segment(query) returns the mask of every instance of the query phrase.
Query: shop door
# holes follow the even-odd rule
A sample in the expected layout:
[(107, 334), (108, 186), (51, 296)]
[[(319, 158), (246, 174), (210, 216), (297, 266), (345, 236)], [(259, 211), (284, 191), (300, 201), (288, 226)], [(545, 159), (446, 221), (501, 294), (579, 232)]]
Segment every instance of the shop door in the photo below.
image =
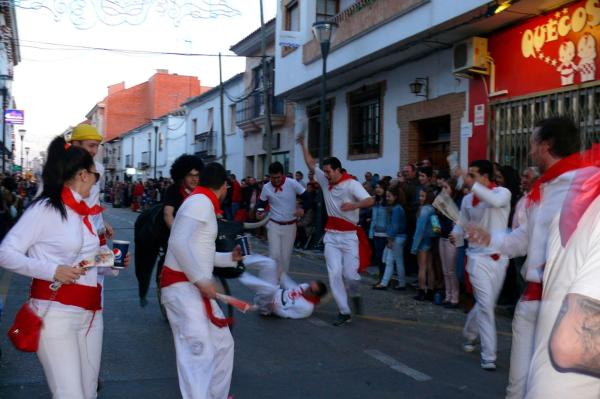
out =
[(425, 119), (417, 121), (418, 135), (419, 139), (418, 158), (418, 162), (426, 158), (430, 160), (434, 169), (447, 169), (448, 165), (446, 159), (450, 152), (450, 115), (446, 115), (440, 117)]
[(490, 157), (503, 165), (509, 165), (520, 171), (531, 164), (529, 157), (529, 139), (536, 121), (553, 116), (569, 116), (578, 124), (583, 148), (589, 148), (593, 142), (600, 142), (600, 84), (594, 85), (574, 90), (562, 90), (539, 96), (534, 96), (522, 99), (491, 104), (491, 113), (492, 119), (491, 126)]

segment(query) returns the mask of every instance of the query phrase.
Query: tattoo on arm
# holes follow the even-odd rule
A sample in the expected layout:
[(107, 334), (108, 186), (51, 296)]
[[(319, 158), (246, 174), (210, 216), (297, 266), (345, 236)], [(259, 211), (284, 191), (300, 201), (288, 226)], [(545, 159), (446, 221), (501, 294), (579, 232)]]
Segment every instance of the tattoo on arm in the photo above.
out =
[(562, 356), (569, 359), (564, 365), (567, 371), (572, 371), (595, 376), (600, 376), (600, 301), (578, 294), (569, 294), (565, 299), (557, 318), (551, 337), (551, 348), (561, 347), (562, 354), (552, 354), (558, 357)]

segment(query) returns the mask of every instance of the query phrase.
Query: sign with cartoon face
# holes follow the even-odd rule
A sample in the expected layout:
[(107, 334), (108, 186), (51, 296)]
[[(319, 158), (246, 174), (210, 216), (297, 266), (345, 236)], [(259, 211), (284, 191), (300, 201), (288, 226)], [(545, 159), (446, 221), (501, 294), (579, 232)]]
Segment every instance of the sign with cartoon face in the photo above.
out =
[(597, 71), (600, 67), (597, 55), (600, 38), (600, 0), (584, 0), (531, 19), (521, 25), (493, 35), (489, 40), (489, 51), (496, 64), (496, 89), (507, 89), (511, 97), (554, 88), (593, 81), (597, 79)]

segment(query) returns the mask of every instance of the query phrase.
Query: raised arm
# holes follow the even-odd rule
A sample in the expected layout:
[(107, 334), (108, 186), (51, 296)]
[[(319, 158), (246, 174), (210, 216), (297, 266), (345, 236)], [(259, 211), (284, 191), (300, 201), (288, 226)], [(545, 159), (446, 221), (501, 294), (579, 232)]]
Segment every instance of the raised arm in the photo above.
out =
[(479, 183), (475, 183), (472, 188), (473, 193), (481, 199), (481, 200), (495, 208), (501, 208), (506, 206), (510, 206), (511, 194), (509, 190), (504, 190), (494, 191), (490, 189)]
[(316, 165), (316, 160), (313, 158), (305, 144), (305, 136), (302, 132), (302, 134), (298, 135), (296, 140), (297, 142), (301, 147), (303, 154), (304, 159), (307, 166), (309, 170), (314, 172)]

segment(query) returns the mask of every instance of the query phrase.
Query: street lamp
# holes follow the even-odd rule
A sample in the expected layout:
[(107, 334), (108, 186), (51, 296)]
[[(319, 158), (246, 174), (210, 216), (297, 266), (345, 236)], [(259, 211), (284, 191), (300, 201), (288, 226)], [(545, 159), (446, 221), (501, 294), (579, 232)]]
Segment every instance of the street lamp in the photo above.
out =
[(11, 85), (13, 77), (9, 75), (0, 75), (0, 91), (2, 94), (2, 102), (1, 106), (2, 110), (2, 146), (1, 150), (2, 160), (2, 172), (5, 172), (6, 144), (6, 122), (5, 115), (7, 104), (8, 91)]
[(26, 161), (26, 167), (28, 167), (28, 158), (30, 147), (25, 147)]
[(24, 158), (23, 156), (24, 142), (24, 138), (26, 131), (26, 129), (19, 129), (18, 132), (20, 137), (21, 143), (21, 163), (20, 161), (21, 169), (21, 173), (23, 173), (24, 166), (23, 162)]
[(321, 96), (320, 121), (320, 128), (318, 154), (319, 164), (322, 168), (322, 163), (324, 159), (324, 150), (326, 126), (326, 77), (327, 69), (326, 64), (334, 31), (338, 26), (336, 22), (324, 20), (326, 21), (317, 21), (312, 26), (314, 36), (320, 44), (321, 49), (322, 61)]
[(156, 182), (157, 174), (157, 162), (158, 142), (158, 130), (162, 121), (159, 119), (152, 119), (152, 124), (154, 128), (155, 137), (154, 160), (154, 172), (153, 177), (154, 175), (154, 179)]

